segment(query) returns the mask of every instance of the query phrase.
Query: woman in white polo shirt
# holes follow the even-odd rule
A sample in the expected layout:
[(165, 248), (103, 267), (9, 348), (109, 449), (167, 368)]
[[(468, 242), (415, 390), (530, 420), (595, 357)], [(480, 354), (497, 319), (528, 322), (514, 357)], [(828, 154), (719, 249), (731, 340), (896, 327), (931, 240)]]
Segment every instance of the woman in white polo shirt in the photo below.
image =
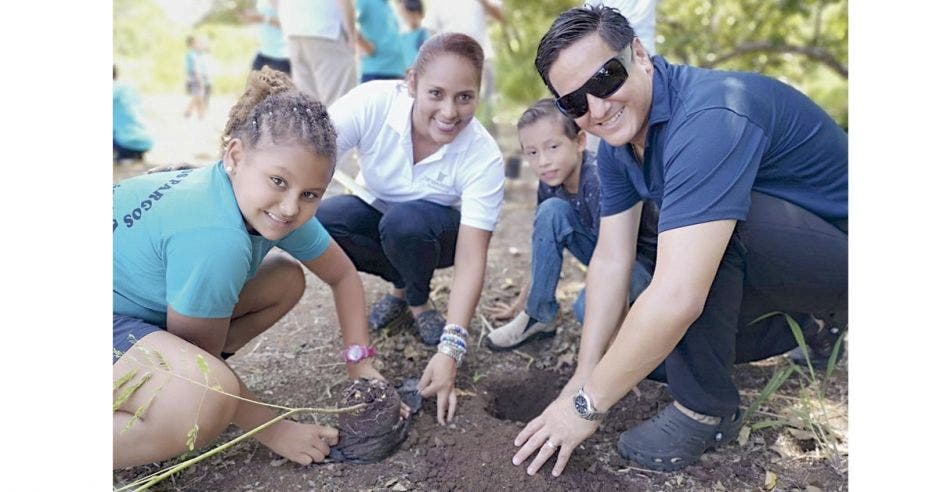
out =
[[(357, 180), (365, 190), (358, 195), (344, 195), (323, 201), (316, 216), (360, 271), (378, 275), (392, 284), (390, 292), (374, 304), (368, 322), (374, 330), (413, 317), (422, 341), (439, 349), (430, 360), (419, 384), (423, 396), (437, 395), (439, 423), (451, 420), (457, 407), (454, 386), (457, 366), (466, 350), (466, 329), (478, 302), (483, 283), (487, 250), (503, 199), (504, 172), (501, 153), (495, 141), (473, 116), (478, 103), (483, 60), (482, 48), (470, 37), (462, 34), (442, 33), (425, 41), (405, 81), (374, 81), (360, 85), (335, 102), (329, 110), (337, 131), (338, 155), (355, 147), (359, 153), (360, 174)], [(430, 282), (434, 269), (455, 266), (446, 318), (429, 303)]]

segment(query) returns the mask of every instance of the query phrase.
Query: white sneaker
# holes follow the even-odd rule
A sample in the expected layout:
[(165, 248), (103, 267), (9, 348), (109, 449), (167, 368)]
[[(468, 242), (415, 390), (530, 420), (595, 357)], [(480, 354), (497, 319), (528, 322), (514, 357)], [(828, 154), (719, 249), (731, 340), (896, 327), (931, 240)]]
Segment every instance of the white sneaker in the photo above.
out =
[(530, 317), (523, 311), (511, 321), (503, 326), (493, 331), (486, 336), (486, 344), (491, 350), (498, 351), (505, 351), (513, 349), (530, 341), (537, 339), (554, 336), (555, 330), (553, 323), (543, 323), (538, 321), (527, 330), (525, 328), (529, 321)]

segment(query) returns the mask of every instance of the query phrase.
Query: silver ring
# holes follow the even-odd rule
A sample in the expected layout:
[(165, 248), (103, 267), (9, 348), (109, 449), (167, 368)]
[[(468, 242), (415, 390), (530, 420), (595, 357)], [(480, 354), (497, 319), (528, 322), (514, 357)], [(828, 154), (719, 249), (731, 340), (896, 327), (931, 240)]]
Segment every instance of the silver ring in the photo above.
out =
[(546, 447), (550, 448), (548, 449), (553, 449), (557, 447), (557, 445), (553, 443), (549, 440), (547, 440), (544, 444), (543, 446)]

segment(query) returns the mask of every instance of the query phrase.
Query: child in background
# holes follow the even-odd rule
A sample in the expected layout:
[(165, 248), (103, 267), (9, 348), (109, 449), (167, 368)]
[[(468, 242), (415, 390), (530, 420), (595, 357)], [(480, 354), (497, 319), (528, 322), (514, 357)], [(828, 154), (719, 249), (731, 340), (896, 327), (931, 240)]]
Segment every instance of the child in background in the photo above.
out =
[(149, 151), (153, 145), (153, 140), (144, 122), (139, 107), (139, 99), (135, 90), (129, 85), (118, 81), (118, 71), (116, 65), (113, 65), (113, 156), (114, 162), (135, 161), (143, 160), (145, 152)]
[(358, 27), (357, 44), (362, 53), (360, 60), (360, 84), (372, 80), (400, 79), (404, 78), (405, 68), (401, 52), (398, 21), (387, 0), (356, 0), (356, 7)]
[(420, 47), (429, 36), (428, 30), (421, 25), (424, 18), (424, 7), (421, 0), (397, 0), (398, 11), (403, 23), (404, 27), (400, 34), (402, 55), (406, 69), (412, 66), (417, 56)]
[(208, 45), (206, 40), (201, 36), (189, 35), (187, 39), (187, 50), (185, 58), (186, 90), (191, 99), (184, 113), (186, 119), (195, 111), (198, 118), (203, 119), (208, 106), (208, 102), (211, 86), (208, 71)]
[[(120, 468), (168, 459), (211, 442), (232, 423), (248, 431), (276, 417), (274, 409), (217, 393), (190, 381), (201, 381), (249, 401), (257, 399), (223, 360), (277, 322), (298, 303), (306, 288), (302, 264), (331, 288), (346, 350), (342, 353), (349, 377), (383, 378), (370, 362), (376, 351), (369, 346), (363, 285), (352, 263), (314, 216), (333, 173), (336, 157), (336, 133), (324, 106), (296, 89), (286, 74), (266, 68), (251, 74), (246, 91), (231, 110), (223, 136), (223, 159), (203, 168), (141, 175), (115, 184), (113, 191), (113, 368), (115, 408), (113, 416), (113, 467)], [(283, 419), (254, 436), (278, 455), (302, 464), (322, 461), (337, 441), (336, 429)], [(136, 385), (140, 386), (121, 402), (119, 396)], [(280, 253), (266, 254), (276, 246), (295, 259)], [(166, 368), (188, 380), (166, 374)]]
[(277, 0), (256, 0), (255, 9), (250, 9), (241, 13), (241, 18), (244, 22), (259, 23), (259, 49), (252, 63), (251, 70), (261, 70), (265, 65), (290, 75), (291, 70), (288, 45), (280, 24), (277, 7)]
[[(586, 133), (557, 110), (551, 97), (538, 101), (524, 111), (517, 123), (518, 137), (526, 160), (538, 176), (537, 209), (534, 221), (532, 243), (531, 281), (524, 286), (513, 305), (490, 310), (499, 320), (516, 316), (510, 322), (486, 335), (486, 345), (494, 351), (509, 350), (536, 339), (555, 335), (554, 320), (558, 310), (555, 294), (563, 262), (563, 250), (568, 249), (584, 266), (589, 263), (598, 239), (600, 220), (599, 192), (600, 186), (594, 154), (586, 149)], [(645, 268), (638, 264), (633, 267), (634, 272), (630, 290), (631, 303), (651, 278)], [(583, 304), (583, 289), (576, 304)]]

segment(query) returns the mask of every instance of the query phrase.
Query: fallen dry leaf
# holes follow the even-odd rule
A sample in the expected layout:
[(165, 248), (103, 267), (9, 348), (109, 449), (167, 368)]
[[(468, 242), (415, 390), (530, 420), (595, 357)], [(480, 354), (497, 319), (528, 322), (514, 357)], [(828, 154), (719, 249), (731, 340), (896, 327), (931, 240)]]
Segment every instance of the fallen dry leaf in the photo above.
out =
[(777, 476), (774, 472), (767, 470), (765, 473), (765, 478), (763, 488), (766, 490), (773, 490), (776, 486), (777, 480)]
[(408, 344), (403, 350), (405, 358), (409, 360), (417, 360), (421, 355), (419, 350)]
[(738, 436), (737, 441), (740, 446), (745, 446), (747, 442), (751, 432), (750, 425), (742, 427)]

